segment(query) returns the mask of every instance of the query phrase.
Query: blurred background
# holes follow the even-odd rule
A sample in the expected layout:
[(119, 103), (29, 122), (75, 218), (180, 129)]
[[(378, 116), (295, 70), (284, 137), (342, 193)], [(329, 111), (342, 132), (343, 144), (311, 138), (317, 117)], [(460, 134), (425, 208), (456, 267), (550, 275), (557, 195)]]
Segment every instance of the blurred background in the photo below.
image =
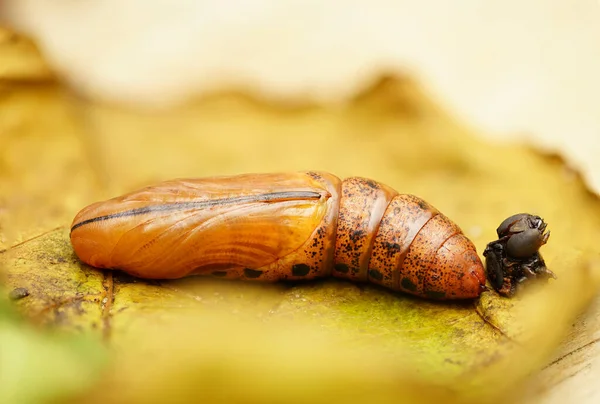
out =
[(287, 0), (273, 2), (258, 0), (194, 1), (145, 0), (90, 2), (27, 0), (3, 0), (1, 10), (4, 21), (33, 36), (54, 68), (82, 94), (104, 101), (128, 104), (138, 108), (162, 107), (226, 88), (245, 88), (261, 96), (282, 100), (311, 99), (326, 103), (344, 102), (382, 73), (409, 73), (420, 80), (439, 101), (483, 134), (501, 140), (508, 138), (528, 139), (543, 147), (560, 151), (582, 170), (595, 189), (600, 189), (600, 167), (596, 157), (600, 151), (600, 74), (600, 6), (597, 0), (462, 1), (450, 2), (437, 0), (413, 1), (364, 0), (347, 3)]

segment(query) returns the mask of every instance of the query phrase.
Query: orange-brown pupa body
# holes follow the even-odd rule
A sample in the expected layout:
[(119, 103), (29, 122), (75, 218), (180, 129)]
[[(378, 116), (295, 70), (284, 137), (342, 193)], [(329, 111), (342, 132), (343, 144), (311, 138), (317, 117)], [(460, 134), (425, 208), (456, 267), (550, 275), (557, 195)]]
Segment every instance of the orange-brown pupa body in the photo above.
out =
[(378, 284), (390, 289), (432, 299), (466, 299), (478, 297), (485, 288), (485, 275), (482, 263), (472, 242), (465, 237), (459, 227), (426, 202), (412, 195), (400, 194), (384, 185), (368, 179), (354, 177), (343, 180), (324, 172), (257, 174), (169, 181), (86, 207), (74, 219), (71, 230), (71, 242), (78, 257), (87, 264), (101, 268), (119, 269), (140, 278), (173, 279), (191, 275), (210, 275), (224, 278), (266, 281), (312, 279), (330, 276)]

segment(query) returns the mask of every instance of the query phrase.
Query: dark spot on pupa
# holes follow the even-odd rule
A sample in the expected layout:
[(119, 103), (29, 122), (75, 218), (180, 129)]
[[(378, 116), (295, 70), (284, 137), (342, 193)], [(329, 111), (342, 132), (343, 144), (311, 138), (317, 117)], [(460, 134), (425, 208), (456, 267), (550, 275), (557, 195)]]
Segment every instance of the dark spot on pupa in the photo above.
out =
[(397, 243), (392, 243), (387, 241), (385, 242), (384, 243), (384, 247), (388, 253), (389, 255), (400, 252), (401, 248), (401, 246)]
[(316, 180), (320, 180), (322, 179), (321, 175), (315, 172), (310, 171), (305, 173), (312, 178)]
[(360, 239), (364, 237), (365, 233), (365, 231), (360, 229), (356, 230), (353, 230), (351, 234), (350, 233), (350, 238), (352, 242), (357, 243)]
[(445, 298), (446, 294), (445, 292), (433, 291), (426, 291), (425, 293), (427, 297), (434, 299), (441, 299)]
[(250, 278), (256, 278), (260, 277), (263, 273), (263, 271), (251, 269), (250, 268), (246, 268), (245, 267), (244, 272), (245, 277)]
[(374, 181), (369, 179), (366, 179), (364, 182), (366, 185), (373, 189), (377, 189), (379, 188), (378, 184)]
[(21, 287), (13, 289), (8, 296), (10, 300), (18, 300), (28, 296), (29, 295), (29, 291), (25, 288)]
[(224, 277), (228, 274), (227, 273), (226, 271), (216, 271), (212, 272), (212, 275), (218, 277)]
[(382, 273), (376, 270), (372, 269), (373, 270), (369, 270), (368, 273), (369, 277), (374, 279), (378, 281), (382, 281), (383, 280), (383, 276)]
[(428, 210), (429, 207), (428, 206), (424, 201), (419, 199), (418, 202), (419, 207), (424, 210)]
[(405, 289), (413, 292), (416, 291), (417, 287), (410, 279), (405, 277), (401, 281), (401, 286)]
[(469, 254), (468, 256), (467, 254), (467, 260), (468, 258), (471, 262), (476, 264), (479, 263), (479, 259), (477, 255), (473, 254)]
[(349, 268), (346, 264), (340, 263), (339, 263), (335, 265), (335, 270), (338, 272), (343, 273), (347, 273), (349, 272)]
[(310, 272), (310, 268), (308, 265), (304, 264), (296, 264), (292, 266), (292, 275), (295, 276), (306, 276)]

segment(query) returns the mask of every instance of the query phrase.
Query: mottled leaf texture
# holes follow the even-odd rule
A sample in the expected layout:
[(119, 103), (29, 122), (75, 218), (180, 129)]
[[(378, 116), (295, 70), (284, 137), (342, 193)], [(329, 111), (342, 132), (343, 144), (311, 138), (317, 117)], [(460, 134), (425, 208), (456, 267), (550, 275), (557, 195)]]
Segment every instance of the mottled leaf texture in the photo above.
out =
[[(543, 155), (525, 146), (488, 144), (446, 114), (407, 77), (384, 78), (344, 107), (276, 106), (239, 94), (222, 94), (198, 100), (178, 109), (147, 114), (77, 99), (57, 82), (26, 83), (8, 78), (0, 89), (0, 242), (6, 302), (1, 324), (0, 402), (10, 391), (12, 402), (34, 402), (67, 397), (73, 402), (315, 402), (499, 402), (519, 398), (530, 375), (548, 363), (577, 314), (588, 305), (600, 284), (596, 242), (600, 235), (600, 203), (560, 158)], [(145, 281), (117, 272), (94, 269), (79, 262), (69, 241), (69, 228), (76, 213), (88, 204), (164, 180), (174, 178), (322, 169), (341, 177), (362, 176), (380, 181), (403, 193), (419, 195), (460, 225), (481, 253), (503, 219), (519, 211), (538, 214), (548, 221), (552, 236), (541, 252), (558, 279), (543, 285), (532, 285), (510, 301), (488, 291), (476, 302), (439, 303), (388, 292), (375, 286), (333, 280), (266, 284), (195, 277), (171, 281)], [(18, 348), (28, 355), (6, 355)]]

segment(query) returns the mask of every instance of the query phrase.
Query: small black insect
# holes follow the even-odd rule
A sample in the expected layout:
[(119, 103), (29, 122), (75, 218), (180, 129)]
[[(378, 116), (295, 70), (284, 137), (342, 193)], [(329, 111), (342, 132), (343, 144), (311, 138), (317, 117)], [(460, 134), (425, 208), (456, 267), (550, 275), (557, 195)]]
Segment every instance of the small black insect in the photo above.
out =
[(539, 250), (548, 240), (550, 232), (545, 233), (547, 225), (541, 217), (524, 213), (511, 216), (503, 221), (497, 229), (498, 240), (489, 243), (483, 253), (486, 260), (487, 277), (494, 289), (501, 295), (511, 297), (516, 293), (518, 285), (527, 280), (536, 278), (541, 279), (556, 279), (555, 273), (548, 270)]
[(29, 296), (29, 292), (26, 288), (20, 287), (12, 290), (9, 294), (9, 299), (12, 300), (18, 300), (23, 298)]

